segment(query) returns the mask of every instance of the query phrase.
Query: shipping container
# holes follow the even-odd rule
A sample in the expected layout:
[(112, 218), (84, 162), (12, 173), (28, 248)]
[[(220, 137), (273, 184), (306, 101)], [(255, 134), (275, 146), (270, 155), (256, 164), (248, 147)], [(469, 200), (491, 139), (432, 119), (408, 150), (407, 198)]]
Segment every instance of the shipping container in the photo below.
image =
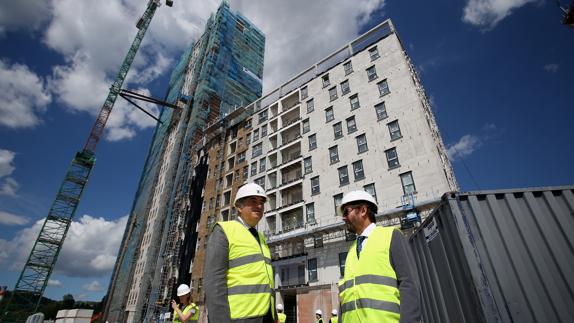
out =
[(413, 253), (421, 285), (423, 322), (574, 322), (574, 186), (568, 186), (444, 194), (441, 203), (412, 235), (409, 240)]

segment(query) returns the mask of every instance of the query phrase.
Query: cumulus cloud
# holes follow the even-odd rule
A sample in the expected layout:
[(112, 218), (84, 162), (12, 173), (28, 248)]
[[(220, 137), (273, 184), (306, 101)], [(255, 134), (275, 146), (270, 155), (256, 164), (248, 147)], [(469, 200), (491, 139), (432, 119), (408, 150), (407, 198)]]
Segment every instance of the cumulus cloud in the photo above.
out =
[(51, 96), (49, 92), (45, 87), (45, 83), (43, 79), (30, 70), (26, 65), (16, 64), (12, 64), (0, 58), (0, 126), (12, 128), (27, 128), (35, 126), (40, 122), (39, 115), (45, 112), (48, 104), (51, 102)]
[(24, 0), (20, 0), (16, 1), (0, 1), (0, 35), (8, 30), (26, 29), (35, 30), (43, 24), (50, 16), (50, 1)]
[(512, 11), (525, 5), (532, 2), (536, 2), (539, 0), (468, 0), (468, 1), (464, 9), (464, 14), (462, 20), (467, 23), (480, 27), (484, 30), (492, 30), (499, 22), (512, 13)]
[(482, 126), (479, 134), (467, 134), (462, 136), (457, 142), (447, 145), (447, 154), (451, 161), (455, 161), (461, 159), (470, 155), (481, 147), (486, 143), (490, 141), (499, 137), (504, 131), (498, 128), (494, 123), (488, 123)]
[(17, 181), (9, 176), (14, 172), (15, 168), (13, 162), (16, 154), (10, 150), (0, 149), (0, 196), (3, 195), (13, 197), (17, 197), (17, 192), (19, 185)]
[(102, 291), (102, 287), (99, 281), (95, 281), (95, 280), (87, 284), (85, 284), (81, 287), (86, 291), (97, 292)]
[(543, 67), (546, 72), (553, 73), (557, 72), (559, 68), (559, 65), (557, 64), (547, 64)]
[[(77, 221), (72, 222), (55, 268), (55, 273), (70, 277), (99, 277), (109, 274), (113, 268), (127, 220), (127, 216), (110, 221), (85, 215)], [(8, 266), (12, 270), (16, 271), (21, 269), (45, 220), (41, 219), (33, 225), (18, 232), (12, 240), (0, 240), (0, 265)]]
[[(343, 0), (331, 1), (326, 0), (312, 1), (301, 0), (285, 1), (250, 1), (241, 0), (232, 2), (232, 7), (238, 10), (266, 34), (266, 45), (264, 75), (264, 93), (272, 90), (300, 72), (322, 59), (332, 52), (340, 48), (358, 35), (361, 25), (368, 21), (376, 10), (384, 7), (384, 0), (365, 0), (347, 1)], [(330, 17), (324, 19), (318, 17)]]
[(53, 279), (49, 279), (48, 282), (48, 286), (55, 287), (62, 287), (63, 285), (63, 283), (61, 281)]
[(29, 219), (23, 216), (18, 215), (14, 214), (8, 212), (0, 211), (0, 224), (3, 225), (23, 225), (29, 222)]

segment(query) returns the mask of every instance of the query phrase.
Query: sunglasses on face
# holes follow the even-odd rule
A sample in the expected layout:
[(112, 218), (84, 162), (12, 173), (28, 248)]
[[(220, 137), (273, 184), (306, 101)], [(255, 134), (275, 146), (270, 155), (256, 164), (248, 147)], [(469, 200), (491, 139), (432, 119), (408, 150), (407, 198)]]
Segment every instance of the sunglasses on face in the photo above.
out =
[(343, 215), (345, 217), (349, 215), (352, 210), (357, 208), (361, 206), (359, 205), (355, 205), (353, 206), (348, 206), (344, 208), (342, 216)]

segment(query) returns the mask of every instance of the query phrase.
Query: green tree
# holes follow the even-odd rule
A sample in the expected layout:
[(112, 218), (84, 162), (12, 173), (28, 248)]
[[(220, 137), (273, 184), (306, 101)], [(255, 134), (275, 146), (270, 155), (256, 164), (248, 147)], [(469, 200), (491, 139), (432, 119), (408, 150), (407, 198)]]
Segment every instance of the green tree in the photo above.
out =
[(75, 301), (74, 297), (70, 294), (66, 294), (63, 296), (62, 303), (63, 309), (71, 309), (74, 307)]

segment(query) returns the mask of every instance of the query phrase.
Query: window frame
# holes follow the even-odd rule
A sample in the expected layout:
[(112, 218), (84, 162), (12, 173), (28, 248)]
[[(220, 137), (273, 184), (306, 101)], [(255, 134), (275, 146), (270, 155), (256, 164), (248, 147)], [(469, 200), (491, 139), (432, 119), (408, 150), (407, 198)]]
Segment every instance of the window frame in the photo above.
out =
[(317, 258), (310, 258), (312, 259), (308, 259), (307, 264), (308, 282), (317, 282), (318, 280), (318, 265)]
[(308, 86), (305, 86), (301, 88), (300, 92), (300, 96), (301, 100), (303, 100), (307, 98), (308, 96)]
[[(328, 152), (329, 152), (330, 164), (331, 165), (332, 165), (339, 162), (340, 161), (338, 153), (338, 147), (336, 144), (335, 146), (329, 147)], [(334, 155), (333, 153), (334, 151)], [(335, 158), (333, 158), (334, 156)], [(336, 158), (336, 160), (334, 159)]]
[[(365, 171), (364, 166), (362, 158), (361, 160), (358, 160), (352, 163), (354, 176), (354, 181), (358, 181), (364, 179), (365, 177)], [(359, 167), (360, 164), (360, 169)], [(359, 172), (359, 176), (358, 174)]]
[(315, 150), (317, 147), (317, 141), (316, 134), (313, 134), (308, 136), (309, 146), (309, 151)]
[[(377, 83), (377, 85), (379, 92), (379, 97), (383, 97), (389, 94), (390, 92), (390, 88), (387, 79), (385, 79)], [(382, 84), (386, 85), (383, 87), (384, 91), (381, 91), (382, 87)]]
[(338, 122), (333, 124), (334, 140), (336, 140), (342, 138), (344, 135), (341, 121)]
[[(353, 73), (353, 68), (351, 60), (349, 60), (343, 64), (344, 72), (345, 70), (345, 75), (349, 75), (349, 74)], [(348, 67), (350, 68), (347, 68)]]
[[(386, 157), (387, 163), (389, 170), (394, 169), (400, 167), (400, 162), (398, 157), (398, 153), (396, 147), (392, 147), (384, 151)], [(394, 156), (390, 155), (394, 152)]]
[[(360, 102), (359, 98), (358, 93), (352, 94), (354, 95), (349, 96), (349, 100), (351, 108), (351, 111), (355, 110), (359, 108), (360, 108)], [(353, 102), (354, 101), (356, 102)]]
[(345, 165), (340, 167), (336, 170), (338, 171), (339, 185), (342, 186), (348, 185), (350, 182), (347, 165)]
[(314, 111), (314, 99), (312, 98), (306, 101), (307, 105), (307, 113), (310, 113)]
[(334, 86), (328, 89), (328, 90), (330, 102), (334, 101), (339, 98), (338, 97), (337, 86)]
[[(368, 144), (367, 140), (366, 135), (364, 132), (363, 134), (356, 136), (357, 145), (358, 149), (358, 154), (364, 153), (364, 152), (368, 151)], [(362, 136), (364, 139), (364, 145), (365, 149), (363, 150), (361, 150), (361, 148), (362, 144), (359, 141)]]
[[(319, 176), (315, 176), (310, 179), (311, 185), (311, 195), (315, 195), (320, 194), (320, 178)], [(316, 181), (316, 186), (314, 182), (314, 181)], [(317, 189), (314, 188), (317, 187)]]
[(348, 80), (344, 80), (344, 81), (340, 83), (341, 90), (342, 96), (343, 96), (351, 92), (349, 82)]
[[(398, 119), (397, 119), (387, 123), (387, 124), (390, 136), (390, 141), (394, 141), (402, 138), (402, 133), (400, 127), (400, 123), (399, 125)], [(395, 132), (391, 128), (391, 127), (396, 124), (397, 127)], [(397, 134), (398, 132), (398, 136)]]
[[(404, 195), (413, 194), (417, 192), (416, 190), (416, 186), (412, 172), (413, 171), (409, 171), (399, 174), (399, 175), (401, 182), (404, 194)], [(410, 179), (411, 183), (409, 184), (405, 184), (404, 178), (408, 176)], [(412, 186), (412, 191), (408, 192), (407, 193), (406, 187), (408, 186)]]
[(379, 58), (380, 56), (379, 52), (378, 51), (378, 47), (376, 46), (369, 48), (369, 50), (368, 50), (371, 61), (373, 61)]
[(329, 74), (324, 74), (326, 75), (321, 76), (322, 82), (322, 87), (324, 88), (330, 86), (330, 83)]
[(378, 77), (375, 64), (366, 69), (368, 80), (370, 82), (377, 79)]
[[(355, 117), (354, 115), (346, 119), (347, 133), (350, 134), (355, 132), (358, 130)], [(352, 128), (350, 128), (350, 122), (352, 119)]]
[(333, 106), (332, 106), (325, 108), (325, 122), (328, 123), (334, 120), (335, 119)]
[[(309, 174), (313, 172), (312, 157), (310, 156), (305, 158), (304, 157), (303, 164), (304, 170), (304, 174)], [(309, 171), (307, 171), (307, 161), (309, 161)]]

